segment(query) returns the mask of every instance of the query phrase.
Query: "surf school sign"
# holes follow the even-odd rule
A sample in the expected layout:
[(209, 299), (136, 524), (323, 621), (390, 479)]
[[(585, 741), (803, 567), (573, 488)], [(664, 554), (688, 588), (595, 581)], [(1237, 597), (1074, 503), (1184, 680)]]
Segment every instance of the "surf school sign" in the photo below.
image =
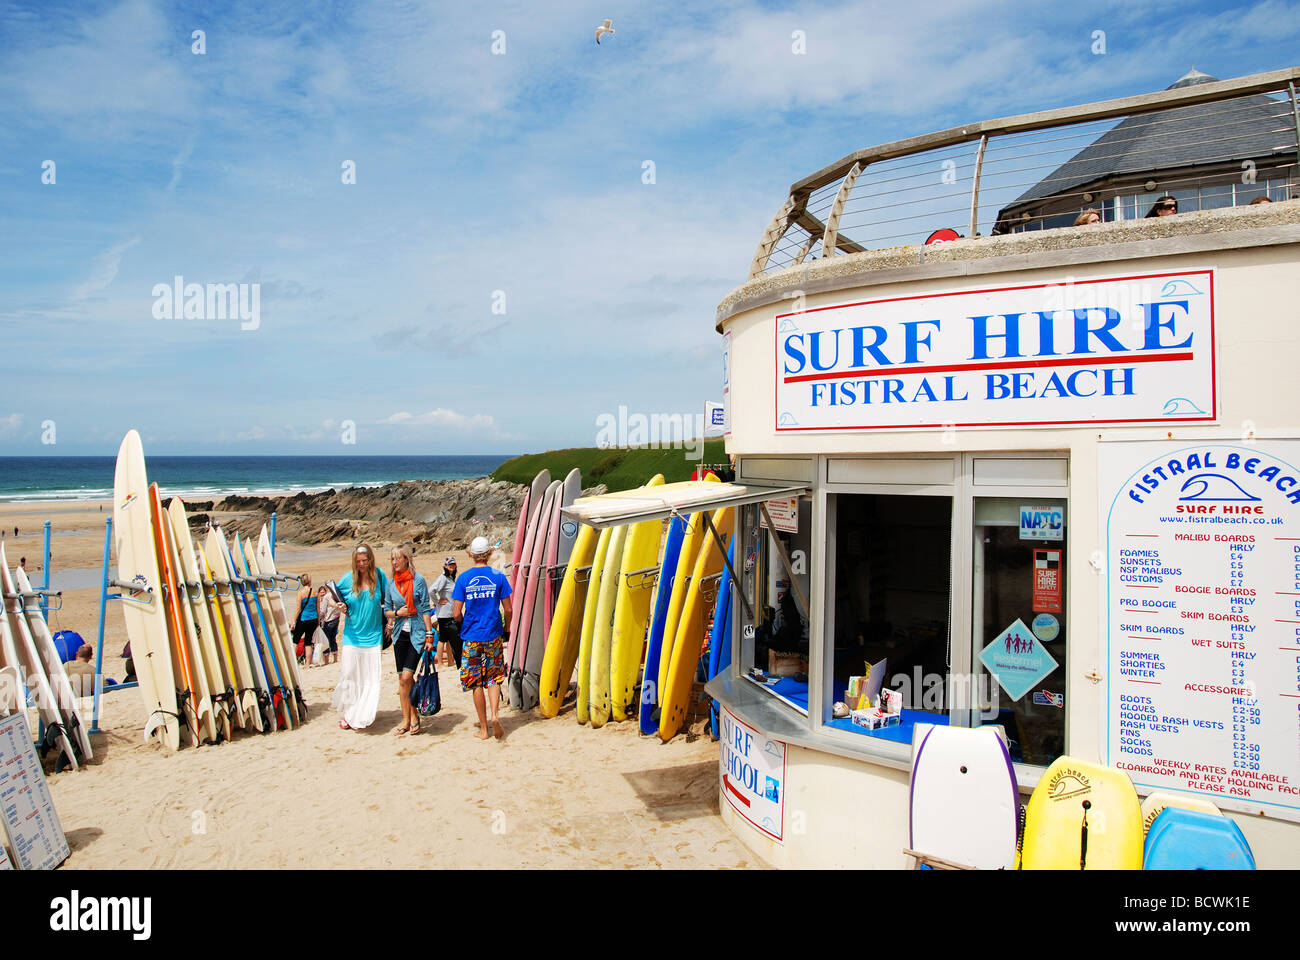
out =
[(767, 737), (738, 719), (724, 707), (719, 706), (720, 751), (719, 758), (720, 790), (733, 809), (764, 834), (778, 841), (783, 841), (784, 800), (785, 744)]
[(778, 432), (1135, 423), (1214, 422), (1216, 414), (1213, 268), (1127, 277), (1008, 287), (856, 302), (775, 316), (775, 428)]

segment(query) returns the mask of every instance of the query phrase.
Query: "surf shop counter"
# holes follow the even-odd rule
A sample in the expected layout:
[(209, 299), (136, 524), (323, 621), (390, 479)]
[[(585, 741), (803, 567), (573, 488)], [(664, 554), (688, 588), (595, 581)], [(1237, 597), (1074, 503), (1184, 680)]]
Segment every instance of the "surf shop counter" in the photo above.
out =
[[(1294, 293), (1300, 286), (1300, 202), (1167, 219), (954, 242), (921, 255), (916, 247), (841, 255), (754, 277), (722, 301), (716, 326), (724, 339), (727, 442), (741, 486), (782, 491), (767, 502), (738, 505), (732, 662), (707, 688), (721, 707), (719, 786), (721, 815), (736, 835), (770, 864), (792, 867), (907, 867), (912, 736), (925, 723), (1001, 728), (1024, 799), (1051, 762), (1063, 754), (1126, 771), (1141, 796), (1157, 791), (1210, 799), (1241, 827), (1262, 868), (1300, 865), (1300, 434), (1293, 374), (1300, 364)], [(871, 675), (902, 695), (902, 723), (871, 731), (835, 714), (856, 684)]]

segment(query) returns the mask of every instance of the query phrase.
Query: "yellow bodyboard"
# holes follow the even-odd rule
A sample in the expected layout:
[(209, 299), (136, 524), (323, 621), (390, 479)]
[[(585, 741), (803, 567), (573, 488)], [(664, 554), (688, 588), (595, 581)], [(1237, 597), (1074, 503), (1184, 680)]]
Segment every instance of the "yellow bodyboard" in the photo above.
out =
[(563, 702), (578, 654), (589, 573), (584, 572), (580, 580), (577, 572), (579, 568), (590, 566), (599, 536), (595, 528), (583, 524), (579, 532), (566, 568), (553, 611), (551, 629), (547, 642), (539, 682), (539, 709), (542, 715), (549, 718), (556, 716)]
[[(616, 720), (624, 720), (637, 709), (636, 686), (645, 647), (645, 636), (650, 616), (653, 593), (652, 584), (639, 577), (636, 582), (629, 581), (629, 573), (657, 566), (664, 521), (656, 519), (633, 525), (629, 528), (624, 546), (618, 583), (611, 643), (609, 692), (610, 696), (610, 716)], [(646, 484), (647, 488), (664, 484), (664, 476), (658, 473)]]
[(1143, 860), (1143, 828), (1141, 808), (1130, 778), (1124, 772), (1062, 755), (1048, 767), (1031, 796), (1026, 811), (1020, 863), (1022, 869), (1141, 869)]

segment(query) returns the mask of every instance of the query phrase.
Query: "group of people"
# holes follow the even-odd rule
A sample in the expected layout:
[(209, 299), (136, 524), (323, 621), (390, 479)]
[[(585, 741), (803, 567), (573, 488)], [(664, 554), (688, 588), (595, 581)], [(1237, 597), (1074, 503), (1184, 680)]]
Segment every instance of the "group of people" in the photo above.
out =
[(309, 577), (303, 579), (294, 638), (299, 653), (309, 661), (313, 636), (318, 626), (342, 667), (332, 702), (340, 717), (340, 729), (362, 729), (373, 724), (378, 709), (382, 651), (392, 644), (403, 721), (393, 731), (398, 736), (420, 733), (420, 717), (410, 697), (421, 661), (458, 667), (463, 691), (472, 691), (479, 722), (478, 739), (505, 736), (499, 718), (500, 686), (506, 679), (503, 638), (508, 632), (511, 614), (510, 585), (506, 576), (489, 565), (493, 549), (484, 537), (475, 537), (468, 547), (473, 567), (458, 575), (456, 558), (446, 557), (441, 574), (431, 585), (415, 570), (411, 545), (396, 546), (391, 553), (391, 575), (379, 567), (372, 548), (363, 542), (353, 552), (350, 571), (331, 586), (326, 585), (313, 593)]
[[(1179, 212), (1177, 198), (1167, 194), (1156, 199), (1143, 218), (1163, 217), (1175, 215)], [(1101, 212), (1095, 208), (1087, 208), (1080, 213), (1074, 222), (1074, 226), (1102, 223)], [(1272, 202), (1267, 196), (1260, 196), (1251, 201), (1249, 205), (1267, 204)]]

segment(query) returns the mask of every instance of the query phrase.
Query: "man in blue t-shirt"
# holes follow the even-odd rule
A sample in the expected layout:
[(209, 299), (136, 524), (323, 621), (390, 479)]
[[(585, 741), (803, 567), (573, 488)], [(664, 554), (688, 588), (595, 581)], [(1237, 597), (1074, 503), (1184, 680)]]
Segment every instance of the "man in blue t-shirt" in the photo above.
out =
[[(511, 590), (507, 576), (487, 565), (493, 551), (486, 538), (479, 536), (470, 543), (468, 552), (475, 565), (457, 577), (452, 591), (453, 617), (459, 624), (462, 643), (461, 680), (463, 690), (472, 692), (480, 724), (476, 737), (482, 740), (505, 735), (499, 720), (500, 686), (507, 680), (502, 638), (508, 633), (512, 611)], [(491, 732), (489, 728), (488, 706), (490, 709)]]

